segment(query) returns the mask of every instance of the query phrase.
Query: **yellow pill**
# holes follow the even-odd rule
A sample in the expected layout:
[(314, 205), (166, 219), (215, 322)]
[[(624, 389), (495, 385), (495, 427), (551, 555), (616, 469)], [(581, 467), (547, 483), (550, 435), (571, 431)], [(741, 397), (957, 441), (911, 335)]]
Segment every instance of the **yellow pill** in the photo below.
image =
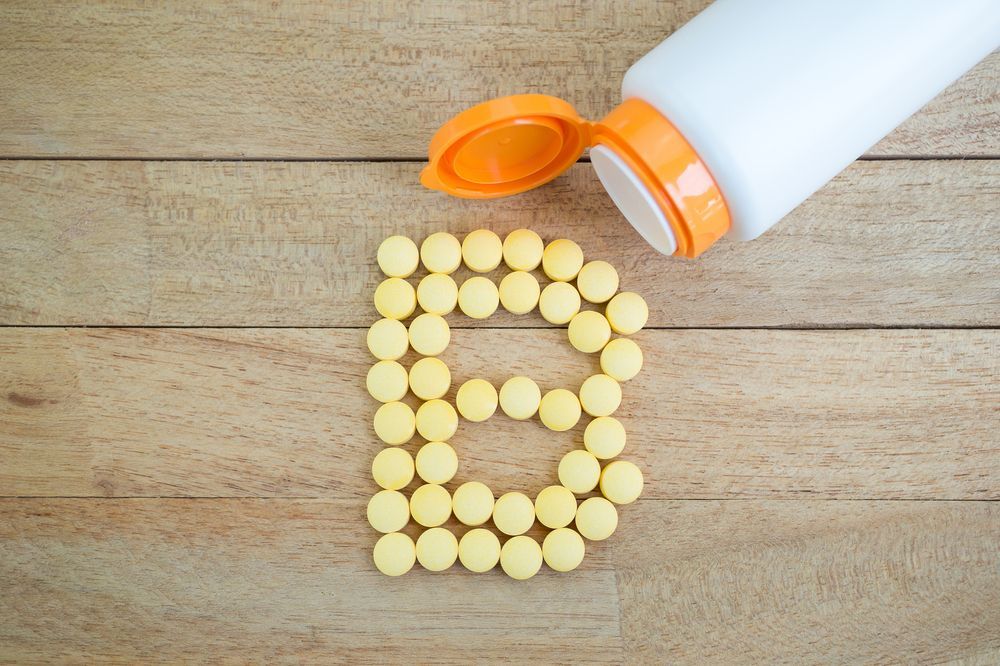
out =
[(449, 390), (451, 379), (450, 372), (446, 364), (436, 357), (426, 357), (420, 359), (413, 364), (408, 375), (408, 383), (409, 387), (417, 397), (423, 400), (429, 400), (442, 397)]
[(596, 457), (588, 451), (582, 450), (573, 450), (564, 455), (558, 466), (558, 476), (560, 483), (574, 493), (581, 494), (591, 491), (598, 485), (601, 473), (600, 465)]
[(505, 534), (512, 536), (522, 534), (531, 527), (535, 519), (534, 506), (530, 498), (520, 492), (509, 492), (496, 499), (493, 510), (493, 521), (497, 528)]
[(374, 303), (377, 311), (384, 317), (399, 320), (405, 319), (413, 313), (416, 307), (416, 299), (414, 287), (408, 282), (400, 278), (388, 278), (380, 283), (376, 289), (374, 296)]
[(408, 451), (402, 448), (393, 447), (384, 449), (375, 456), (372, 465), (372, 475), (377, 484), (381, 487), (388, 490), (399, 490), (408, 485), (414, 476), (415, 467), (413, 458)]
[(607, 459), (612, 458), (620, 454), (626, 443), (626, 432), (624, 427), (617, 419), (607, 416), (593, 419), (587, 426), (584, 433), (584, 442), (586, 449), (599, 459)]
[(418, 538), (416, 544), (416, 560), (427, 570), (436, 572), (445, 570), (451, 567), (458, 557), (458, 540), (451, 532), (444, 528), (436, 527), (425, 531)]
[(416, 296), (419, 306), (426, 312), (442, 316), (451, 313), (457, 305), (458, 293), (458, 288), (453, 278), (449, 275), (437, 273), (431, 273), (420, 280), (416, 289)]
[(592, 303), (604, 303), (614, 296), (619, 286), (619, 275), (612, 265), (604, 261), (592, 261), (585, 264), (579, 271), (576, 284), (581, 296)]
[(536, 278), (531, 273), (516, 271), (505, 276), (501, 281), (499, 288), (499, 300), (505, 309), (514, 314), (526, 314), (535, 308), (540, 298), (540, 287)]
[(622, 393), (620, 385), (616, 380), (604, 374), (599, 374), (588, 377), (582, 384), (579, 395), (580, 402), (584, 411), (590, 415), (597, 417), (608, 416), (618, 409), (622, 399)]
[(550, 532), (543, 541), (542, 552), (545, 563), (552, 569), (559, 572), (568, 572), (577, 568), (583, 560), (585, 553), (585, 545), (582, 537), (574, 530), (563, 527)]
[(416, 244), (410, 239), (403, 236), (396, 235), (386, 238), (380, 245), (377, 252), (377, 261), (382, 271), (389, 277), (406, 278), (413, 274), (419, 264), (419, 254)]
[(371, 367), (366, 378), (366, 386), (370, 396), (383, 403), (401, 400), (407, 391), (407, 377), (406, 372), (402, 365), (395, 361), (380, 361)]
[(412, 409), (403, 402), (390, 402), (384, 404), (376, 411), (374, 419), (374, 429), (378, 437), (387, 444), (394, 445), (404, 444), (412, 438), (415, 428), (415, 416)]
[(367, 507), (367, 518), (372, 527), (378, 531), (384, 533), (396, 532), (404, 527), (408, 522), (410, 515), (408, 504), (404, 495), (398, 491), (386, 489), (378, 492), (369, 500)]
[(644, 299), (639, 295), (633, 292), (623, 292), (618, 294), (608, 302), (606, 309), (607, 318), (613, 330), (617, 333), (624, 335), (630, 335), (642, 329), (648, 321), (648, 307)]
[(409, 506), (411, 515), (416, 522), (425, 527), (436, 527), (444, 523), (451, 514), (451, 498), (447, 490), (440, 485), (432, 484), (425, 484), (416, 489), (411, 496)]
[(432, 441), (422, 446), (417, 453), (415, 465), (416, 470), (421, 479), (430, 484), (443, 484), (451, 480), (457, 472), (458, 466), (458, 458), (454, 449), (448, 444), (444, 442)]
[(577, 243), (566, 239), (558, 239), (548, 244), (543, 252), (542, 265), (544, 273), (552, 280), (569, 282), (577, 276), (583, 265), (584, 258), (583, 251)]
[(569, 341), (574, 348), (585, 353), (592, 353), (601, 351), (608, 342), (611, 335), (611, 327), (604, 315), (594, 311), (583, 311), (574, 316), (570, 322), (568, 328)]
[(425, 313), (413, 319), (408, 330), (409, 345), (418, 353), (425, 356), (435, 356), (443, 352), (447, 347), (450, 341), (450, 329), (446, 321), (440, 315)]
[(472, 572), (481, 573), (488, 571), (494, 568), (500, 559), (501, 547), (498, 537), (492, 532), (482, 527), (468, 531), (461, 539), (459, 543), (459, 558), (463, 566)]
[(525, 580), (534, 576), (540, 568), (543, 560), (542, 549), (534, 539), (526, 536), (515, 536), (504, 543), (500, 555), (500, 563), (503, 570), (508, 576), (517, 580)]
[(368, 331), (366, 340), (369, 349), (374, 356), (381, 360), (397, 360), (405, 354), (409, 346), (408, 336), (406, 326), (401, 322), (394, 319), (384, 318), (374, 323)]
[(397, 532), (383, 535), (374, 546), (373, 557), (376, 568), (385, 575), (394, 576), (403, 575), (411, 569), (416, 559), (415, 545), (410, 537), (402, 533)]
[(466, 419), (473, 422), (483, 422), (494, 414), (498, 405), (498, 392), (488, 381), (481, 379), (473, 379), (465, 382), (458, 390), (456, 396), (456, 406), (460, 414)]
[(559, 528), (564, 527), (572, 522), (576, 514), (577, 504), (574, 494), (567, 488), (563, 486), (550, 486), (543, 489), (537, 496), (534, 503), (535, 513), (540, 523), (548, 528)]
[(518, 376), (507, 380), (502, 386), (499, 393), (499, 404), (503, 412), (510, 417), (517, 420), (523, 420), (531, 418), (538, 410), (541, 398), (541, 392), (536, 383), (528, 377)]
[(527, 229), (518, 229), (508, 234), (503, 243), (503, 256), (506, 263), (512, 270), (525, 271), (531, 271), (538, 267), (542, 260), (544, 245), (542, 240), (537, 233)]
[(415, 419), (416, 430), (428, 441), (438, 441), (443, 442), (448, 440), (456, 433), (458, 422), (458, 416), (454, 408), (448, 402), (438, 399), (425, 402), (418, 408)]
[(481, 525), (489, 520), (492, 514), (494, 506), (494, 497), (492, 492), (485, 484), (478, 482), (467, 482), (458, 487), (453, 496), (452, 502), (453, 512), (457, 519), (465, 525), (474, 526)]
[(609, 500), (617, 504), (627, 504), (637, 500), (643, 488), (643, 476), (638, 467), (629, 461), (616, 460), (605, 466), (600, 475), (600, 485), (601, 493)]
[(466, 265), (471, 271), (483, 273), (491, 271), (498, 267), (502, 259), (503, 247), (499, 236), (492, 231), (485, 229), (479, 229), (468, 234), (462, 242), (462, 255)]
[(565, 389), (555, 389), (546, 393), (541, 400), (538, 411), (540, 419), (545, 426), (554, 431), (565, 431), (576, 425), (581, 415), (581, 407), (580, 402), (576, 395)]
[(635, 377), (641, 369), (643, 364), (643, 357), (641, 349), (633, 340), (626, 338), (616, 338), (608, 343), (602, 351), (600, 359), (601, 368), (604, 373), (619, 381), (627, 381)]
[(558, 325), (565, 324), (571, 321), (580, 310), (581, 300), (579, 292), (571, 284), (564, 282), (553, 282), (546, 286), (539, 296), (539, 310), (544, 319), (550, 323)]
[(458, 301), (459, 309), (468, 316), (475, 319), (485, 319), (495, 312), (499, 304), (499, 294), (497, 286), (490, 279), (480, 276), (475, 276), (463, 282), (459, 290)]
[(461, 245), (455, 236), (445, 232), (438, 232), (427, 237), (420, 246), (420, 257), (429, 272), (436, 273), (450, 274), (456, 270), (461, 263), (462, 257)]
[(594, 541), (604, 540), (613, 534), (618, 524), (618, 515), (614, 504), (602, 497), (593, 497), (583, 501), (578, 507), (575, 521), (576, 527), (580, 534), (587, 539)]

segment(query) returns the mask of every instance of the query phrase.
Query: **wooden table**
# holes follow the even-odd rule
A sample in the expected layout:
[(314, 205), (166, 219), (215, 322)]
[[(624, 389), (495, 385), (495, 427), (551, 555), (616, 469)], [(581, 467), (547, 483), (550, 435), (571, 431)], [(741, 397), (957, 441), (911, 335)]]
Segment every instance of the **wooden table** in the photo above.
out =
[[(457, 111), (491, 96), (537, 90), (570, 99), (589, 118), (612, 108), (626, 66), (708, 4), (703, 0), (622, 3), (378, 2), (6, 2), (0, 5), (0, 521), (0, 660), (35, 662), (265, 661), (422, 662), (957, 662), (983, 664), (1000, 662), (1000, 182), (1000, 54), (988, 58), (762, 238), (750, 244), (722, 243), (696, 262), (660, 258), (622, 221), (585, 164), (543, 189), (494, 203), (461, 201), (422, 189), (416, 179), (433, 129)], [(593, 544), (579, 571), (516, 583), (501, 574), (414, 571), (399, 580), (378, 575), (369, 558), (376, 536), (364, 520), (372, 456), (380, 447), (369, 427), (375, 406), (363, 388), (377, 244), (391, 232), (419, 238), (442, 228), (460, 234), (484, 226), (501, 233), (522, 226), (580, 241), (587, 255), (615, 263), (626, 287), (647, 295), (652, 325), (638, 335), (648, 366), (627, 388), (621, 413), (630, 433), (628, 456), (645, 470), (648, 485), (611, 540)], [(530, 374), (544, 386), (575, 385), (595, 366), (563, 343), (565, 333), (534, 316), (497, 316), (481, 327), (457, 317), (448, 360), (457, 378)], [(581, 430), (557, 439), (533, 423), (496, 419), (460, 430), (461, 479), (480, 478), (496, 489), (534, 492), (554, 480), (555, 463)]]

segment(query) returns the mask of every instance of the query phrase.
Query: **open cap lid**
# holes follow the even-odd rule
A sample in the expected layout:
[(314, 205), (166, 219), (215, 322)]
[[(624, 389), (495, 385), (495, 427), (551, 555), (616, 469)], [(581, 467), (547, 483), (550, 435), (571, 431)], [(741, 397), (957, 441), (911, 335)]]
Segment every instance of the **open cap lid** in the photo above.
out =
[(570, 104), (558, 98), (540, 94), (522, 94), (493, 99), (467, 109), (444, 124), (432, 138), (428, 152), (429, 163), (420, 174), (423, 186), (464, 198), (487, 199), (513, 195), (545, 184), (562, 173), (576, 162), (590, 142), (591, 124), (582, 118)]

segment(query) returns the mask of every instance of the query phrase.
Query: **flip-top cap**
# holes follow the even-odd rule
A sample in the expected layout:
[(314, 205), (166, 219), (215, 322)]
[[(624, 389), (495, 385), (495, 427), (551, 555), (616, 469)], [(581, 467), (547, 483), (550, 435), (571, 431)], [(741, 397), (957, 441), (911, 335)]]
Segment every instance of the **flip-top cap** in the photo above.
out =
[(444, 191), (459, 197), (481, 199), (496, 198), (523, 192), (549, 182), (575, 163), (590, 143), (590, 123), (580, 117), (570, 104), (558, 98), (539, 94), (522, 94), (493, 99), (475, 106), (457, 115), (441, 127), (431, 140), (428, 153), (429, 163), (421, 173), (421, 183), (429, 188)]

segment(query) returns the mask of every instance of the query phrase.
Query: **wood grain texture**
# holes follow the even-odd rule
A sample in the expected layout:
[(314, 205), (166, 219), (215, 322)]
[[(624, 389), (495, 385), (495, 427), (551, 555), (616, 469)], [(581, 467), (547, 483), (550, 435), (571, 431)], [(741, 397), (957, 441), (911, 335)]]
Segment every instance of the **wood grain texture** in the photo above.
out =
[(398, 580), (379, 575), (369, 561), (375, 535), (363, 522), (363, 498), (348, 500), (0, 500), (0, 659), (14, 661), (93, 661), (136, 662), (301, 660), (346, 663), (511, 661), (515, 662), (742, 663), (768, 661), (937, 663), (946, 659), (1000, 659), (1000, 504), (978, 502), (670, 501), (644, 500), (623, 509), (620, 529), (608, 542), (592, 543), (582, 567), (569, 575), (545, 570), (529, 583), (516, 583), (497, 571), (476, 576), (457, 568), (441, 575), (417, 569)]
[[(416, 182), (420, 164), (55, 162), (17, 160), (0, 165), (0, 322), (10, 324), (368, 326), (375, 314), (370, 297), (381, 276), (373, 256), (385, 236), (400, 232), (418, 239), (444, 228), (459, 234), (484, 226), (502, 233), (526, 225), (550, 239), (562, 236), (578, 240), (589, 257), (609, 260), (621, 271), (623, 287), (642, 293), (651, 303), (651, 326), (995, 326), (1000, 324), (1000, 161), (857, 162), (756, 243), (722, 242), (695, 262), (659, 256), (625, 223), (586, 164), (543, 189), (506, 200), (467, 202), (425, 190)], [(545, 326), (538, 314), (522, 317), (499, 314), (484, 323), (488, 326)]]
[[(434, 0), (430, 2), (275, 2), (259, 0), (165, 3), (7, 0), (0, 7), (0, 156), (262, 157), (423, 157), (432, 133), (456, 112), (493, 96), (540, 91), (570, 100), (585, 117), (600, 118), (619, 102), (621, 77), (631, 64), (708, 4), (708, 0), (575, 3), (557, 0), (514, 5), (504, 2)], [(1000, 95), (997, 84), (1000, 55), (993, 54), (874, 148), (873, 155), (1000, 155)]]
[[(370, 460), (381, 447), (370, 426), (377, 404), (363, 389), (371, 359), (364, 349), (365, 330), (295, 329), (18, 329), (0, 329), (0, 488), (5, 496), (252, 496), (365, 497), (377, 489), (370, 477)], [(990, 330), (922, 331), (659, 331), (637, 334), (647, 362), (641, 375), (624, 386), (625, 399), (618, 413), (630, 434), (626, 457), (643, 467), (647, 480), (645, 496), (654, 498), (777, 497), (972, 499), (1000, 499), (1000, 451), (995, 433), (1000, 426), (1000, 333)], [(499, 415), (480, 425), (464, 422), (453, 440), (462, 464), (451, 488), (466, 480), (482, 480), (499, 493), (516, 490), (533, 494), (556, 480), (556, 465), (565, 452), (580, 445), (586, 418), (568, 433), (550, 433), (537, 422), (517, 422)], [(574, 390), (597, 369), (596, 359), (570, 349), (563, 330), (463, 330), (453, 330), (452, 344), (442, 357), (451, 366), (454, 392), (462, 381), (481, 375), (498, 386), (508, 377), (524, 373), (546, 390), (563, 386)], [(419, 437), (406, 447), (416, 453)]]

